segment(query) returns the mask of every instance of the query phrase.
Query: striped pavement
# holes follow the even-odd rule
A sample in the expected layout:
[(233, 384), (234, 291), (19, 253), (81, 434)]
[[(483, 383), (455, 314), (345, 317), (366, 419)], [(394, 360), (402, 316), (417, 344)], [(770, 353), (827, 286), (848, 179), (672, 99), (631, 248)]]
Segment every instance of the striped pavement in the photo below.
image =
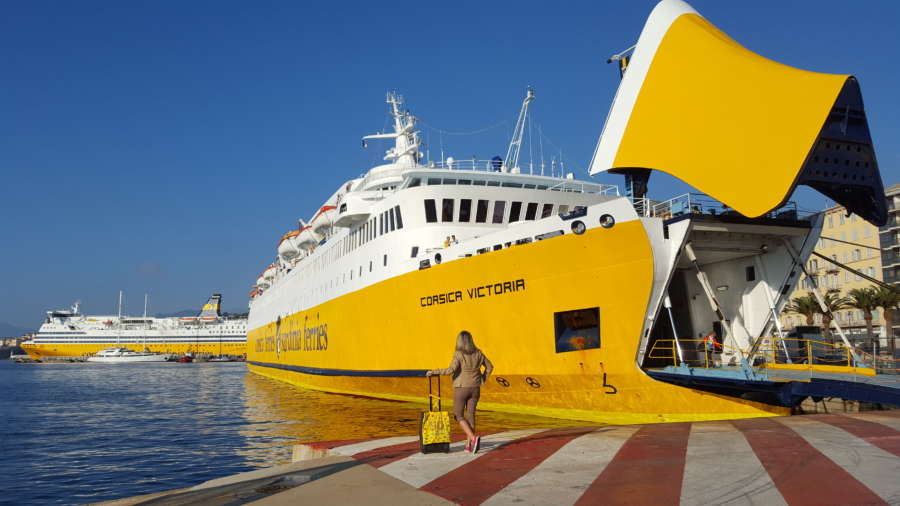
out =
[(785, 505), (834, 505), (900, 504), (900, 411), (881, 411), (868, 413), (816, 415), (709, 422), (523, 430), (484, 435), (480, 453), (473, 455), (462, 451), (462, 437), (455, 434), (450, 454), (420, 454), (416, 436), (339, 443), (329, 449), (332, 454), (350, 456), (414, 487), (459, 504), (522, 504)]

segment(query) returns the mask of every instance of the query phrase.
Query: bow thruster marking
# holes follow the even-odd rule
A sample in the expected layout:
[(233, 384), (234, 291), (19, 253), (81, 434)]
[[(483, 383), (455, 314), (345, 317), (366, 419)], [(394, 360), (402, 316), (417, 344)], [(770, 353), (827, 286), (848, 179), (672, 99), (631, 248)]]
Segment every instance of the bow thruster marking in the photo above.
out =
[(530, 377), (526, 377), (525, 382), (530, 386), (534, 388), (541, 388), (541, 383), (540, 385), (539, 381), (534, 378)]
[(606, 391), (603, 393), (608, 394), (615, 394), (617, 393), (617, 389), (616, 387), (612, 385), (607, 383), (607, 373), (604, 372), (602, 378), (602, 386), (607, 389), (611, 389), (611, 391)]
[(495, 377), (496, 382), (502, 386), (505, 387), (509, 387), (510, 385), (509, 381), (502, 377), (497, 376), (499, 377)]

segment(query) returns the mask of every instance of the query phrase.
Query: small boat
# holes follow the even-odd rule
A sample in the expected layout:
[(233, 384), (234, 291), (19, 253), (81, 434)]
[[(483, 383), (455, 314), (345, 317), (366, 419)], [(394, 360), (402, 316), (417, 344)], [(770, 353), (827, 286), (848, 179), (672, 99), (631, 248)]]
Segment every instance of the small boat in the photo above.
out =
[(167, 358), (165, 355), (151, 352), (139, 352), (123, 347), (111, 347), (98, 352), (93, 356), (87, 358), (87, 362), (118, 363), (145, 362), (165, 362)]
[(219, 355), (221, 356), (214, 356), (208, 359), (208, 362), (230, 362), (235, 361), (234, 358), (227, 356), (223, 356)]
[(189, 355), (181, 355), (177, 360), (177, 362), (182, 363), (190, 363), (194, 361), (193, 357)]

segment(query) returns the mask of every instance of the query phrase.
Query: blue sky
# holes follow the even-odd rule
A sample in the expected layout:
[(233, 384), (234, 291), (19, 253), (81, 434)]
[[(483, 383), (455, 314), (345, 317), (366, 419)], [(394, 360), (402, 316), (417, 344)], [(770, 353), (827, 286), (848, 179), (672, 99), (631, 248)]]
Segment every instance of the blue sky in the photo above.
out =
[[(440, 150), (458, 158), (503, 154), (526, 87), (535, 86), (534, 118), (546, 136), (545, 158), (561, 153), (568, 169), (583, 177), (619, 78), (606, 57), (634, 43), (655, 1), (511, 2), (124, 2), (22, 0), (5, 2), (0, 22), (0, 212), (3, 240), (0, 250), (0, 320), (24, 327), (37, 327), (45, 309), (64, 307), (79, 298), (87, 312), (114, 312), (118, 289), (125, 290), (128, 312), (140, 313), (144, 293), (151, 293), (151, 311), (165, 312), (200, 306), (210, 292), (223, 292), (225, 309), (245, 309), (247, 291), (262, 268), (273, 259), (278, 237), (313, 212), (338, 185), (380, 160), (382, 145), (361, 149), (359, 137), (386, 128), (385, 91), (399, 90), (420, 119), (434, 159)], [(748, 48), (787, 64), (818, 71), (854, 74), (859, 77), (885, 185), (900, 180), (900, 119), (896, 86), (900, 79), (900, 3), (891, 1), (697, 1), (692, 4), (716, 25)], [(659, 198), (686, 190), (670, 178), (654, 176), (650, 194)], [(824, 198), (802, 191), (802, 204), (809, 209), (824, 206)], [(478, 135), (440, 135), (437, 130), (469, 132), (500, 124)], [(608, 175), (601, 182), (620, 182)]]

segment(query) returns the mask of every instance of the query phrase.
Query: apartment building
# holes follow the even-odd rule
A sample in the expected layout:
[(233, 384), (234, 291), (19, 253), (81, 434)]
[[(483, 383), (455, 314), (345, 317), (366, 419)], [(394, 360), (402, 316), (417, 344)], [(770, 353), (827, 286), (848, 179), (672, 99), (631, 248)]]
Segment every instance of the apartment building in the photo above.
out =
[[(856, 271), (852, 272), (815, 255), (810, 258), (807, 265), (808, 277), (803, 274), (790, 298), (802, 297), (814, 288), (813, 282), (817, 283), (822, 294), (827, 291), (841, 297), (846, 297), (851, 289), (870, 287), (874, 284), (860, 276), (858, 272), (882, 281), (888, 272), (882, 268), (882, 256), (879, 248), (885, 239), (879, 228), (852, 214), (848, 215), (842, 206), (835, 206), (824, 211), (824, 222), (821, 237), (815, 249), (816, 252)], [(851, 341), (864, 344), (867, 335), (862, 309), (846, 308), (835, 313), (836, 320)], [(795, 313), (785, 312), (781, 318), (784, 328), (790, 329), (798, 325), (806, 325), (806, 317)], [(883, 329), (884, 325), (883, 311), (879, 309), (873, 312), (873, 325), (875, 335), (881, 338), (880, 346), (885, 346)], [(891, 219), (896, 221), (896, 212), (892, 206)], [(816, 324), (821, 324), (821, 315), (816, 315)], [(900, 225), (895, 221), (894, 230), (900, 231)], [(900, 250), (895, 250), (895, 258), (900, 258)], [(896, 185), (896, 193), (900, 196), (900, 185)], [(895, 282), (900, 283), (900, 273)], [(900, 271), (900, 259), (896, 268)]]
[(900, 286), (900, 184), (894, 184), (886, 190), (886, 198), (888, 213), (888, 221), (886, 225), (880, 228), (879, 232), (882, 251), (882, 263), (883, 279), (885, 283)]

